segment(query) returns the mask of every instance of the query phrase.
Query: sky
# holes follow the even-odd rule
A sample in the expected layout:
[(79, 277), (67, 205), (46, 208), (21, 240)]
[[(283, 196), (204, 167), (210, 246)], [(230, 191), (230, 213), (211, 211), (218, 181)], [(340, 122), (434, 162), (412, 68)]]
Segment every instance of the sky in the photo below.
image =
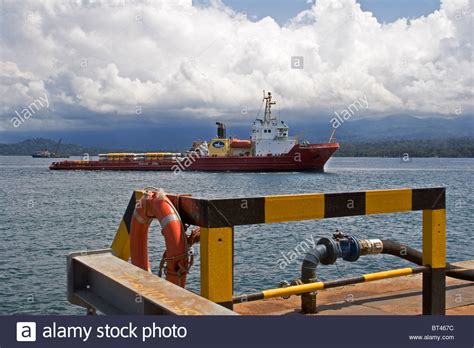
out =
[[(250, 0), (223, 0), (224, 3), (239, 12), (246, 12), (254, 20), (258, 20), (266, 16), (270, 16), (281, 25), (283, 25), (300, 12), (306, 10), (314, 4), (314, 0)], [(379, 22), (384, 23), (392, 22), (400, 18), (415, 18), (432, 13), (440, 8), (440, 0), (361, 0), (357, 2), (361, 5), (362, 10), (372, 12)], [(210, 1), (198, 0), (194, 4), (206, 4)]]
[(358, 100), (367, 100), (367, 107), (357, 111), (367, 117), (378, 117), (391, 114), (430, 115), (457, 117), (473, 113), (472, 1), (466, 0), (397, 0), (316, 0), (261, 0), (257, 1), (231, 0), (174, 0), (66, 0), (22, 1), (2, 0), (0, 12), (0, 140), (50, 132), (82, 132), (142, 126), (146, 129), (204, 123), (214, 124), (216, 120), (238, 123), (250, 123), (261, 108), (262, 90), (272, 91), (279, 111), (287, 121), (304, 122), (330, 120), (334, 113), (342, 113)]

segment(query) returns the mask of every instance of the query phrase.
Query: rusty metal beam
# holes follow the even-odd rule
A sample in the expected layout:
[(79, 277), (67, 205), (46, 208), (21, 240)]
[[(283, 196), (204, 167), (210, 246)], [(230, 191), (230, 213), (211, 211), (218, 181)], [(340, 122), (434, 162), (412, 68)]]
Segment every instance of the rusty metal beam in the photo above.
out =
[(236, 315), (236, 313), (204, 298), (128, 263), (111, 254), (110, 250), (99, 250), (85, 253), (75, 253), (68, 255), (68, 270), (67, 274), (68, 290), (68, 300), (72, 303), (87, 308), (89, 313), (94, 313), (98, 311), (105, 314), (149, 314), (194, 315)]

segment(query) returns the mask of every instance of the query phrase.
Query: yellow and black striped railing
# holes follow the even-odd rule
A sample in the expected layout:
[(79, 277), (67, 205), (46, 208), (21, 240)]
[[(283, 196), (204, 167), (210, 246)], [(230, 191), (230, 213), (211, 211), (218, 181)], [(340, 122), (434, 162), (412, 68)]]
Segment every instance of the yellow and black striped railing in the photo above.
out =
[(312, 292), (327, 289), (360, 283), (392, 278), (420, 273), (427, 271), (429, 268), (421, 266), (418, 267), (397, 269), (366, 274), (361, 276), (325, 281), (314, 282), (303, 284), (264, 290), (255, 293), (238, 296), (233, 298), (233, 303), (242, 303), (278, 297), (282, 297)]
[[(233, 226), (292, 221), (311, 220), (361, 215), (394, 213), (423, 210), (423, 265), (430, 267), (430, 272), (423, 272), (423, 313), (428, 314), (445, 314), (445, 268), (446, 248), (445, 187), (432, 188), (375, 190), (338, 193), (320, 193), (224, 199), (206, 199), (183, 195), (168, 194), (185, 223), (201, 227), (200, 255), (201, 259), (201, 295), (216, 302), (232, 307), (233, 294)], [(134, 191), (113, 242), (112, 248), (116, 255), (126, 261), (129, 257), (129, 233), (134, 207), (144, 191)]]

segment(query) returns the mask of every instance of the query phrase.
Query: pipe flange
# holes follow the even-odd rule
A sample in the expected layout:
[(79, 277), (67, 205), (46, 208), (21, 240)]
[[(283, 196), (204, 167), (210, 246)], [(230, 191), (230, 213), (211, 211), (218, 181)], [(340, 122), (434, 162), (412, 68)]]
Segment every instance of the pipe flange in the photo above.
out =
[(349, 252), (343, 259), (350, 262), (353, 262), (359, 259), (360, 253), (360, 248), (359, 241), (355, 236), (349, 235), (351, 236), (347, 236), (349, 249)]
[(321, 259), (320, 260), (321, 264), (325, 265), (334, 264), (336, 261), (338, 256), (337, 251), (337, 243), (335, 240), (327, 238), (322, 238), (318, 241), (317, 245), (323, 245), (326, 247), (326, 251), (325, 256)]

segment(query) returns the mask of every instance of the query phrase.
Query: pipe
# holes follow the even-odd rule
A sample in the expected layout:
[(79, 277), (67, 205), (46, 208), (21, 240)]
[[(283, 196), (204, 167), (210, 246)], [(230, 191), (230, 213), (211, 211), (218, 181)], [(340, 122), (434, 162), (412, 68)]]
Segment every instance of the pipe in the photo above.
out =
[[(390, 240), (381, 240), (383, 246), (381, 253), (396, 256), (421, 266), (423, 264), (422, 257), (422, 252), (398, 242)], [(459, 279), (470, 281), (474, 281), (474, 270), (470, 269), (465, 269), (461, 267), (447, 263), (446, 264), (446, 276)]]
[(422, 266), (421, 267), (397, 269), (366, 274), (365, 275), (328, 281), (322, 282), (315, 282), (306, 284), (290, 286), (289, 287), (264, 290), (253, 294), (237, 296), (233, 298), (233, 303), (240, 303), (279, 297), (310, 293), (315, 291), (353, 284), (367, 282), (415, 274), (423, 272), (430, 268)]
[[(360, 256), (383, 253), (400, 257), (416, 264), (420, 266), (423, 265), (422, 258), (422, 253), (417, 250), (394, 241), (375, 239), (362, 239), (360, 240), (353, 236), (344, 234), (337, 230), (332, 238), (321, 238), (314, 249), (307, 253), (303, 262), (301, 273), (301, 281), (305, 284), (317, 282), (316, 269), (319, 263), (326, 265), (335, 263), (338, 258), (351, 262), (356, 261)], [(474, 281), (474, 270), (467, 270), (457, 266), (447, 263), (446, 266), (446, 276), (470, 281)], [(316, 300), (316, 292), (304, 293), (301, 298), (302, 311), (305, 313), (316, 313), (317, 309)]]
[[(317, 267), (321, 261), (321, 260), (325, 260), (327, 263), (328, 249), (324, 244), (318, 243), (315, 248), (311, 251), (307, 253), (303, 261), (301, 271), (301, 280), (304, 284), (313, 283), (317, 281), (316, 270)], [(316, 293), (303, 293), (301, 297), (301, 305), (304, 310), (315, 312), (316, 310)]]
[[(301, 276), (302, 285), (289, 286), (284, 288), (270, 289), (248, 295), (237, 296), (233, 299), (233, 303), (247, 302), (277, 297), (286, 297), (301, 294), (302, 309), (304, 313), (316, 313), (316, 291), (329, 288), (407, 275), (419, 273), (428, 270), (429, 266), (422, 266), (422, 252), (404, 245), (396, 241), (375, 239), (368, 239), (360, 240), (353, 236), (345, 235), (337, 230), (332, 239), (321, 237), (314, 249), (307, 253), (302, 263)], [(368, 274), (358, 277), (345, 278), (323, 282), (317, 282), (316, 269), (319, 263), (326, 265), (332, 264), (339, 258), (352, 262), (357, 260), (360, 256), (379, 253), (388, 254), (399, 257), (419, 265), (421, 267), (399, 269)], [(446, 263), (446, 276), (470, 281), (474, 281), (474, 271)]]
[[(361, 253), (361, 247), (358, 239), (353, 236), (345, 235), (337, 229), (332, 238), (321, 238), (313, 249), (307, 253), (303, 262), (301, 272), (301, 280), (304, 284), (317, 282), (316, 269), (320, 262), (321, 264), (327, 265), (335, 263), (338, 258), (341, 258), (347, 261), (352, 262), (356, 261), (359, 257)], [(317, 309), (316, 298), (316, 292), (304, 293), (301, 297), (301, 305), (303, 313), (316, 313)]]
[(216, 122), (217, 128), (217, 136), (219, 139), (223, 139), (226, 138), (226, 129), (224, 123), (220, 122)]

